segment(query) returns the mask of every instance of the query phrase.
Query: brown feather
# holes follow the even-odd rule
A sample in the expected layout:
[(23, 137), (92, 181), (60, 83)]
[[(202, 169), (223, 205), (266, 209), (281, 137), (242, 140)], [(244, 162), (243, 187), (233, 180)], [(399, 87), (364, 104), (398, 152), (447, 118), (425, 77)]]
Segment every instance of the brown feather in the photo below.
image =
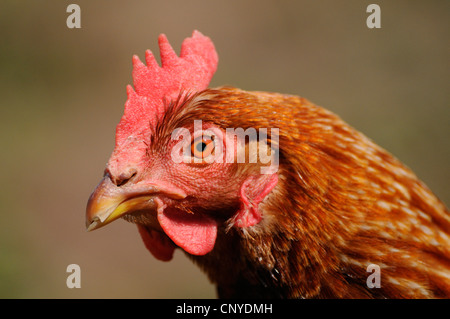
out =
[[(219, 296), (226, 297), (349, 298), (429, 298), (450, 297), (450, 215), (448, 210), (412, 172), (391, 155), (333, 114), (300, 97), (264, 92), (248, 92), (228, 87), (204, 91), (189, 97), (177, 111), (166, 117), (156, 140), (178, 127), (190, 124), (194, 119), (212, 123), (222, 128), (280, 128), (279, 144), (280, 160), (278, 185), (260, 206), (263, 213), (263, 221), (252, 228), (221, 227), (214, 251), (204, 256), (191, 256), (218, 286)], [(371, 264), (379, 265), (381, 272), (381, 288), (367, 288), (366, 279), (370, 274), (366, 269)]]

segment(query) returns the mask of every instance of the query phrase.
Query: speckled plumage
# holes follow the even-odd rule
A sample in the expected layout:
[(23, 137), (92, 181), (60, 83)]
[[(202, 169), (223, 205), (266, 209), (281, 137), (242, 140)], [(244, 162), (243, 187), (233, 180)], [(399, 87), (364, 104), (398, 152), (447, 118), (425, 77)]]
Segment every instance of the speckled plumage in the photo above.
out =
[[(217, 125), (224, 129), (228, 127), (280, 127), (279, 149), (280, 153), (279, 184), (261, 205), (263, 219), (261, 223), (249, 229), (222, 227), (215, 248), (209, 255), (192, 257), (208, 274), (212, 281), (218, 283), (220, 295), (226, 297), (239, 296), (305, 298), (409, 298), (450, 297), (450, 215), (447, 209), (413, 173), (387, 152), (333, 114), (300, 97), (260, 92), (250, 92), (226, 87), (202, 92), (170, 117), (170, 127), (185, 124), (194, 118)], [(381, 273), (381, 288), (368, 288), (366, 282), (368, 276), (367, 267), (371, 264), (379, 265)]]
[[(149, 50), (146, 54), (146, 66), (135, 56), (133, 62), (134, 89), (129, 85), (124, 115), (116, 129), (116, 145), (105, 171), (105, 176), (90, 197), (86, 212), (87, 230), (99, 228), (119, 218), (138, 224), (139, 231), (146, 246), (156, 258), (167, 261), (172, 258), (174, 249), (179, 247), (200, 266), (217, 286), (219, 297), (290, 298), (450, 298), (450, 213), (441, 201), (406, 167), (391, 155), (330, 112), (300, 97), (266, 92), (249, 92), (230, 87), (206, 89), (217, 66), (217, 55), (211, 40), (195, 30), (183, 43), (179, 58), (173, 51), (164, 35), (159, 37), (162, 65), (158, 66)], [(272, 148), (271, 159), (276, 159), (277, 166), (261, 161), (261, 153), (249, 155), (247, 162), (205, 162), (204, 157), (195, 155), (194, 143), (204, 132), (195, 130), (195, 122), (200, 120), (204, 129), (216, 133), (207, 139), (215, 149), (231, 150), (231, 158), (250, 152), (252, 145), (266, 139)], [(227, 133), (229, 129), (267, 129), (267, 136), (247, 141)], [(189, 159), (198, 159), (199, 163), (174, 161), (173, 151), (181, 138), (191, 151), (182, 154)], [(369, 288), (368, 281), (373, 265), (379, 267), (380, 287)], [(185, 139), (172, 134), (178, 129), (184, 129), (190, 137)], [(262, 168), (276, 168), (268, 174), (261, 174)]]

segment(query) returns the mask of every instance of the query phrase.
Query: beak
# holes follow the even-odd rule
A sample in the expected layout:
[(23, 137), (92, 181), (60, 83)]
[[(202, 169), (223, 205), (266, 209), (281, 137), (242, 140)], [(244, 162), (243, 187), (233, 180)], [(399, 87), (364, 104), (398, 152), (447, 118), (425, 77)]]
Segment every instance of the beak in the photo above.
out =
[(114, 184), (107, 174), (101, 181), (89, 198), (86, 210), (86, 225), (87, 231), (89, 231), (102, 227), (119, 218), (127, 214), (140, 211), (151, 212), (156, 212), (157, 208), (157, 204), (155, 198), (159, 189), (155, 186), (137, 189), (119, 187)]

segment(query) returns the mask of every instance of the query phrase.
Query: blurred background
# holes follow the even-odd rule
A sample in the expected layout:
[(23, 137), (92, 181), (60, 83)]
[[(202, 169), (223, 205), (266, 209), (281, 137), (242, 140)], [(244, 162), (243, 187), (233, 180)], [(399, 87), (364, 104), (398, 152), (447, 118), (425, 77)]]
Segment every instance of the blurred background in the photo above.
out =
[[(125, 86), (131, 83), (131, 56), (137, 53), (143, 60), (145, 50), (150, 49), (158, 56), (157, 35), (165, 32), (177, 53), (183, 40), (196, 28), (213, 39), (220, 56), (219, 68), (210, 86), (230, 85), (249, 90), (267, 90), (300, 95), (336, 113), (408, 165), (448, 206), (450, 202), (450, 92), (449, 47), (450, 1), (397, 0), (245, 1), (117, 1), (111, 0), (39, 1), (2, 0), (0, 6), (0, 175), (4, 179), (0, 186), (0, 298), (215, 298), (215, 290), (206, 277), (178, 249), (171, 263), (156, 261), (146, 250), (134, 225), (121, 220), (94, 232), (86, 233), (84, 223), (85, 205), (91, 192), (99, 181), (106, 163), (113, 149), (115, 128), (121, 117), (126, 96)], [(68, 29), (66, 8), (71, 2), (81, 6), (81, 29)], [(381, 29), (368, 29), (366, 8), (371, 2), (381, 6)], [(81, 266), (81, 289), (67, 289), (67, 266), (73, 263)]]

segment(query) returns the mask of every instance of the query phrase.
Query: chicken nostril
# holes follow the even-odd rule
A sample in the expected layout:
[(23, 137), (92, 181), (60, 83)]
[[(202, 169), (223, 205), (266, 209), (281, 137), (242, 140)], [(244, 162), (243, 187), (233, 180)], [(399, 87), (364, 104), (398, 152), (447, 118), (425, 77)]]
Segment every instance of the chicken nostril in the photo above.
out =
[(108, 171), (105, 175), (109, 175), (110, 180), (117, 186), (119, 187), (124, 185), (126, 184), (136, 176), (137, 172), (137, 171), (133, 169), (129, 171), (122, 173), (117, 176), (115, 176)]
[(131, 176), (128, 174), (123, 174), (119, 175), (118, 179), (116, 181), (116, 185), (119, 187), (124, 185), (130, 181), (136, 174), (136, 172), (133, 172)]

